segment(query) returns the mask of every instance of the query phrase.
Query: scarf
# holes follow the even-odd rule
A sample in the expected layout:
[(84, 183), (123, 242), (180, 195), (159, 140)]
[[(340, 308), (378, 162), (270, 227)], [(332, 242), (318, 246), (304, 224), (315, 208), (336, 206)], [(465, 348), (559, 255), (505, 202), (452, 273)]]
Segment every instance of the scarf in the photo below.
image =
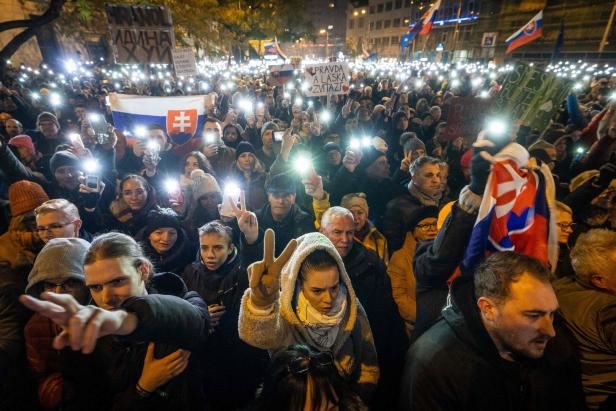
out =
[(300, 290), (297, 303), (297, 315), (299, 319), (305, 327), (314, 343), (320, 350), (330, 350), (334, 343), (337, 337), (341, 322), (347, 310), (347, 294), (346, 289), (342, 286), (331, 309), (328, 313), (324, 314), (320, 312), (311, 305), (305, 297), (302, 290)]
[(408, 185), (408, 189), (409, 193), (420, 201), (422, 205), (427, 206), (438, 206), (440, 200), (442, 196), (442, 192), (436, 196), (432, 197), (427, 194), (422, 192), (411, 180)]

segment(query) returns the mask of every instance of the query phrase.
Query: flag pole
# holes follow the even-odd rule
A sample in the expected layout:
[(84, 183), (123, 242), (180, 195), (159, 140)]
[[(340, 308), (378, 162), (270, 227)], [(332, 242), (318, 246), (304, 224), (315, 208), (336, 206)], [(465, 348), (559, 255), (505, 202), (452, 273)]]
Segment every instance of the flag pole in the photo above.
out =
[(602, 38), (598, 51), (599, 54), (603, 53), (604, 47), (607, 41), (608, 36), (613, 23), (614, 17), (616, 13), (616, 0), (615, 0), (614, 4), (612, 8), (611, 13)]

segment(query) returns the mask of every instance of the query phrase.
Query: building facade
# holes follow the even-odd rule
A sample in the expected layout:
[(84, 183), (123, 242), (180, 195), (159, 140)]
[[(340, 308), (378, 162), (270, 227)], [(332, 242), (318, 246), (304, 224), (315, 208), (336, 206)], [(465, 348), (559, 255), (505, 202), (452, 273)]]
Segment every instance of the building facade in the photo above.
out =
[[(564, 40), (560, 56), (565, 59), (616, 59), (616, 39), (614, 25), (607, 27), (611, 11), (616, 4), (614, 0), (442, 0), (432, 31), (429, 36), (418, 36), (407, 49), (401, 49), (400, 40), (431, 6), (432, 2), (412, 0), (367, 0), (351, 2), (347, 8), (347, 51), (352, 55), (360, 55), (363, 50), (376, 53), (380, 57), (403, 58), (429, 58), (437, 61), (486, 60), (504, 61), (511, 58), (518, 59), (549, 60), (552, 56), (562, 22), (564, 29)], [(543, 10), (543, 38), (517, 49), (510, 55), (506, 54), (505, 40), (529, 21), (539, 10)], [(605, 32), (608, 38), (600, 55), (598, 49)]]

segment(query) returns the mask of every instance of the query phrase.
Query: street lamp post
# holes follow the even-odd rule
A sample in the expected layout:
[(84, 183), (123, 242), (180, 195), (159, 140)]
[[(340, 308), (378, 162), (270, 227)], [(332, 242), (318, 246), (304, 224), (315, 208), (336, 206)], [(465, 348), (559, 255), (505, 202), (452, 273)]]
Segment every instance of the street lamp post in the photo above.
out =
[(330, 25), (326, 28), (328, 29), (320, 29), (319, 33), (322, 35), (325, 34), (326, 43), (325, 44), (325, 58), (327, 59), (329, 56), (328, 47), (329, 49), (329, 31), (333, 29), (333, 25)]

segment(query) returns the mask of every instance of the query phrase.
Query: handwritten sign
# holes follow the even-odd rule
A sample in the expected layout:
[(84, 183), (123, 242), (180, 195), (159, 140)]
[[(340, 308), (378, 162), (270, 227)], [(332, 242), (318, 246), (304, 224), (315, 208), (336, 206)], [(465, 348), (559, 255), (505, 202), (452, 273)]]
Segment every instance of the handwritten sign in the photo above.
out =
[(324, 96), (331, 95), (348, 94), (350, 88), (349, 84), (350, 74), (350, 70), (347, 63), (343, 62), (331, 62), (329, 63), (315, 64), (306, 66), (303, 81), (307, 84), (302, 87), (304, 89), (307, 96)]
[(191, 48), (177, 48), (172, 51), (173, 61), (176, 76), (181, 77), (195, 77), (198, 75), (198, 71), (196, 62), (194, 52)]
[(111, 4), (106, 7), (115, 62), (119, 64), (172, 64), (172, 51), (175, 46), (172, 18), (168, 9), (164, 6)]

